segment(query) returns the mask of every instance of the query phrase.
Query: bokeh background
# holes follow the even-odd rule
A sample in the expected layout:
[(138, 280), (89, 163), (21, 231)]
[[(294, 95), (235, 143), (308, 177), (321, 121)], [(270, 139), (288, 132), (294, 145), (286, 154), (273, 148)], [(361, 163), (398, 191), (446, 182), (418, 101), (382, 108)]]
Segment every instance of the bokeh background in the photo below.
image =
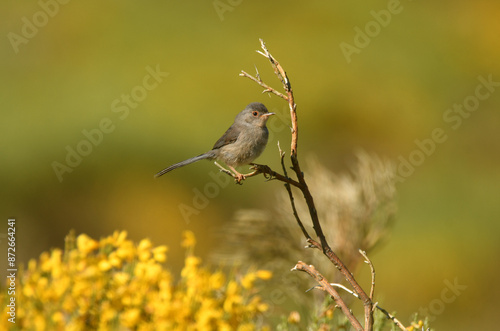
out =
[[(377, 268), (377, 293), (385, 308), (396, 311), (404, 323), (420, 309), (430, 310), (436, 330), (492, 329), (498, 308), (499, 283), (500, 187), (500, 86), (494, 86), (486, 99), (481, 100), (473, 112), (465, 111), (458, 129), (442, 119), (447, 110), (473, 96), (482, 77), (500, 83), (500, 4), (496, 1), (310, 1), (305, 4), (277, 1), (134, 2), (71, 1), (65, 4), (53, 1), (25, 2), (6, 0), (1, 3), (0, 93), (1, 110), (0, 133), (0, 171), (1, 247), (6, 252), (5, 237), (8, 216), (17, 218), (18, 262), (25, 262), (52, 247), (63, 247), (64, 236), (72, 229), (98, 238), (125, 229), (135, 241), (149, 236), (155, 244), (167, 244), (173, 269), (181, 265), (184, 252), (179, 247), (181, 231), (191, 229), (198, 236), (198, 252), (205, 257), (217, 243), (215, 234), (241, 208), (271, 209), (281, 185), (254, 178), (241, 185), (214, 186), (215, 166), (204, 161), (154, 180), (153, 174), (172, 163), (207, 151), (232, 122), (235, 114), (250, 102), (261, 101), (280, 115), (270, 120), (271, 140), (259, 162), (279, 168), (277, 141), (287, 147), (289, 142), (285, 102), (263, 94), (256, 84), (237, 75), (242, 69), (254, 74), (256, 65), (263, 79), (279, 88), (268, 63), (256, 52), (261, 37), (286, 69), (293, 85), (300, 114), (300, 159), (314, 155), (333, 172), (347, 171), (355, 150), (360, 148), (394, 160), (399, 165), (418, 149), (415, 140), (430, 139), (433, 130), (440, 127), (447, 136), (397, 187), (399, 211), (391, 239), (371, 256)], [(58, 179), (53, 163), (66, 164), (68, 151), (79, 148), (87, 153)], [(347, 57), (340, 46), (362, 42), (356, 29), (371, 28), (368, 42)], [(397, 8), (388, 21), (377, 29), (373, 12)], [(463, 285), (453, 300), (442, 301), (447, 281)], [(154, 88), (143, 89), (145, 76), (156, 70), (161, 73)], [(103, 120), (110, 125), (101, 137), (96, 132)], [(89, 144), (84, 132), (93, 132), (95, 144)], [(207, 199), (197, 197), (197, 192), (209, 192)]]

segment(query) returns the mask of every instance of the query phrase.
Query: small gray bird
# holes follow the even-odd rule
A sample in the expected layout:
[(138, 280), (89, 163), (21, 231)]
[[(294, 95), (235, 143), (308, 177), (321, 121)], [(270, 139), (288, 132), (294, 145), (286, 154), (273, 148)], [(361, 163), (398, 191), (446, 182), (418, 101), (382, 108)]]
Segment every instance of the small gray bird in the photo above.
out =
[(157, 173), (154, 177), (158, 177), (172, 170), (198, 161), (204, 159), (222, 161), (236, 174), (237, 183), (246, 178), (233, 167), (235, 167), (251, 163), (254, 160), (264, 151), (268, 140), (268, 131), (266, 124), (268, 117), (275, 114), (269, 112), (265, 106), (261, 103), (254, 102), (250, 104), (236, 116), (234, 122), (219, 140), (215, 144), (211, 150), (205, 153), (170, 166)]

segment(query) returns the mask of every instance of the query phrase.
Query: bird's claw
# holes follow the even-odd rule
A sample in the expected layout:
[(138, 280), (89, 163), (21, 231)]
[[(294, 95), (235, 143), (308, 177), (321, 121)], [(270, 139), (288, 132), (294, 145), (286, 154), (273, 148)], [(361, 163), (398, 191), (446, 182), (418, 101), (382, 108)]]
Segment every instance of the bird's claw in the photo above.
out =
[(245, 175), (239, 173), (235, 173), (237, 174), (234, 174), (236, 183), (240, 185), (242, 185), (241, 181), (246, 179)]
[(235, 179), (236, 183), (242, 185), (241, 181), (244, 180), (245, 180), (246, 176), (238, 172), (234, 167), (230, 166), (229, 167), (233, 172), (232, 174)]

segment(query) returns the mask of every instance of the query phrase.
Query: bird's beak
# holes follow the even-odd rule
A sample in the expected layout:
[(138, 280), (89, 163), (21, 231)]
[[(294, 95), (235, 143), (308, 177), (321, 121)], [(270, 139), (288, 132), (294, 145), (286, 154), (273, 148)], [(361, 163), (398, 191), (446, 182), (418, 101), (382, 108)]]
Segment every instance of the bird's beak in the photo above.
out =
[(268, 117), (274, 115), (276, 114), (274, 113), (264, 113), (266, 114), (262, 114), (261, 117)]

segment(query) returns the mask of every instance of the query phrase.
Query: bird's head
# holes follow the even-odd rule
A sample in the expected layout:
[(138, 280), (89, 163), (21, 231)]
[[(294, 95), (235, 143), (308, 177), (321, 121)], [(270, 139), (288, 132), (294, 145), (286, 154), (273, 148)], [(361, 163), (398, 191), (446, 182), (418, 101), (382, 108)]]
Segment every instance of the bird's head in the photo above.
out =
[(246, 106), (245, 109), (238, 114), (234, 122), (241, 122), (260, 127), (265, 127), (267, 121), (270, 116), (274, 115), (274, 113), (269, 112), (266, 107), (261, 103), (255, 102)]

